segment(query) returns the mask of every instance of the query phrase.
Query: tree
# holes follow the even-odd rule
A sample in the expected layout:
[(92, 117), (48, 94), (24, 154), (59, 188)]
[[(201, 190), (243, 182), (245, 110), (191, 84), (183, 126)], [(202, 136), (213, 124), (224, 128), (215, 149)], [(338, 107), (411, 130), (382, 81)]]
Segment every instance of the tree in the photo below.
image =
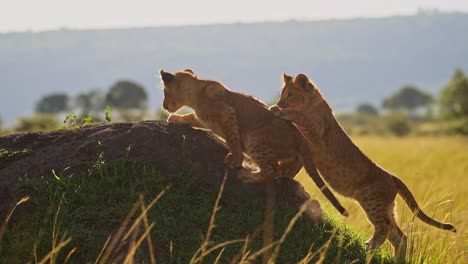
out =
[(428, 107), (434, 102), (434, 98), (429, 94), (422, 91), (417, 87), (413, 85), (407, 85), (402, 87), (398, 92), (383, 101), (383, 107), (387, 109), (396, 110), (404, 110), (408, 112), (414, 116), (414, 111), (420, 107)]
[(105, 98), (101, 91), (98, 89), (93, 89), (93, 90), (79, 94), (75, 99), (74, 101), (76, 107), (80, 109), (82, 114), (87, 114), (94, 111), (94, 112), (102, 110), (105, 108)]
[(54, 114), (62, 112), (67, 110), (68, 108), (68, 99), (69, 101), (68, 95), (67, 95), (63, 93), (53, 93), (55, 94), (50, 94), (43, 97), (36, 105), (36, 112), (39, 113), (45, 113)]
[(378, 116), (379, 113), (378, 112), (377, 108), (371, 104), (367, 103), (363, 103), (359, 105), (358, 106), (356, 110), (356, 111), (358, 114), (362, 114), (370, 116)]
[(131, 81), (126, 80), (122, 80), (115, 83), (110, 89), (106, 96), (106, 103), (116, 108), (130, 109), (141, 108), (145, 106), (148, 97), (146, 91), (142, 86)]
[(451, 79), (446, 86), (442, 89), (439, 102), (440, 108), (441, 116), (447, 118), (457, 118), (468, 117), (468, 78), (461, 69), (457, 69)]

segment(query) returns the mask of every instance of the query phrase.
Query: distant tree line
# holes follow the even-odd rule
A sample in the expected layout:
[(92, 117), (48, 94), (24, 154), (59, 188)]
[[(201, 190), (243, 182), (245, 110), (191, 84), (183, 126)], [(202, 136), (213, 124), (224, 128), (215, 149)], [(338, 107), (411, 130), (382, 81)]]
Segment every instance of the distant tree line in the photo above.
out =
[(117, 109), (140, 109), (146, 107), (148, 96), (144, 87), (132, 81), (126, 80), (120, 80), (111, 86), (107, 93), (104, 95), (100, 89), (94, 89), (90, 91), (79, 94), (72, 101), (67, 94), (61, 93), (55, 93), (47, 95), (40, 99), (37, 103), (35, 109), (37, 113), (46, 114), (56, 114), (72, 110), (77, 109), (83, 114), (86, 114), (90, 112), (103, 110), (108, 105)]
[[(399, 90), (382, 101), (381, 110), (377, 107), (370, 103), (363, 103), (358, 105), (355, 114), (348, 113), (339, 115), (339, 119), (349, 132), (359, 126), (362, 134), (369, 130), (377, 131), (377, 133), (388, 130), (397, 135), (407, 135), (411, 130), (411, 124), (417, 122), (435, 121), (454, 122), (456, 132), (468, 135), (468, 77), (461, 69), (457, 69), (447, 84), (443, 86), (438, 97), (425, 92), (415, 85), (405, 85)], [(141, 120), (147, 116), (147, 106), (148, 96), (144, 86), (129, 80), (119, 80), (110, 87), (105, 93), (100, 89), (92, 89), (72, 97), (64, 93), (54, 93), (43, 96), (36, 104), (35, 109), (37, 116), (20, 118), (15, 127), (14, 131), (49, 130), (60, 128), (63, 124), (56, 115), (65, 113), (76, 112), (78, 119), (84, 118), (87, 123), (92, 119), (96, 121), (104, 120), (95, 114), (104, 114), (104, 110), (108, 105), (117, 115), (117, 119), (126, 120)], [(169, 114), (160, 106), (153, 118), (165, 120)], [(2, 121), (0, 117), (0, 133), (2, 130)]]
[[(400, 111), (414, 117), (417, 116), (416, 111), (422, 108), (430, 108), (438, 103), (439, 111), (439, 117), (444, 119), (463, 118), (468, 117), (468, 78), (461, 69), (457, 69), (450, 80), (441, 90), (438, 101), (430, 94), (423, 91), (415, 85), (406, 85), (404, 86), (394, 94), (383, 100), (382, 105), (383, 108), (391, 111)], [(378, 115), (378, 109), (370, 103), (359, 104), (356, 110), (357, 113), (373, 115)]]
[[(386, 127), (396, 135), (405, 135), (409, 133), (411, 129), (410, 121), (432, 121), (436, 120), (445, 121), (455, 121), (455, 125), (454, 129), (459, 133), (468, 134), (468, 78), (461, 69), (457, 69), (450, 80), (441, 90), (440, 95), (436, 98), (430, 94), (423, 91), (418, 87), (414, 85), (406, 85), (389, 97), (384, 99), (381, 107), (391, 113), (380, 119), (382, 119), (387, 122)], [(369, 121), (369, 118), (379, 116), (379, 111), (377, 107), (369, 103), (362, 103), (356, 107), (356, 113), (362, 117), (352, 117), (346, 114), (340, 116), (350, 127), (354, 125), (368, 125), (379, 126), (374, 122)], [(438, 109), (437, 115), (434, 114), (434, 108)], [(369, 117), (366, 120), (365, 116)]]
[[(13, 129), (20, 132), (23, 131), (42, 130), (41, 131), (58, 129), (69, 123), (74, 125), (78, 122), (85, 124), (103, 121), (107, 117), (106, 106), (109, 106), (119, 119), (126, 120), (140, 120), (146, 117), (148, 96), (144, 87), (138, 83), (128, 80), (120, 80), (115, 83), (105, 92), (101, 89), (96, 88), (79, 94), (75, 96), (70, 96), (64, 93), (52, 93), (44, 96), (38, 100), (35, 106), (36, 115), (29, 117), (23, 117), (19, 119)], [(59, 114), (66, 115), (63, 122), (60, 119)]]

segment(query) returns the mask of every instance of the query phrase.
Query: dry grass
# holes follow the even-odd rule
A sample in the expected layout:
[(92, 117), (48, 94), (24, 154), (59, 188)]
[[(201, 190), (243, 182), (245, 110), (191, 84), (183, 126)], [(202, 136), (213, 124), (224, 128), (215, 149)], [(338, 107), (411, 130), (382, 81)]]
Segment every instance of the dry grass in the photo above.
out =
[[(410, 239), (410, 247), (408, 252), (412, 252), (414, 262), (441, 263), (468, 263), (468, 220), (468, 205), (466, 201), (468, 197), (468, 138), (446, 137), (425, 137), (393, 138), (371, 137), (357, 137), (352, 140), (372, 159), (384, 168), (398, 175), (408, 186), (413, 193), (422, 209), (437, 220), (451, 222), (458, 230), (457, 235), (431, 227), (414, 218), (402, 200), (398, 197), (398, 222)], [(370, 236), (373, 231), (362, 210), (355, 202), (348, 199), (342, 198), (343, 203), (350, 213), (350, 217), (346, 219), (342, 218), (344, 222)], [(330, 205), (322, 196), (309, 178), (302, 172), (298, 177), (312, 196), (318, 198), (329, 212), (335, 214)], [(385, 246), (390, 247), (387, 242)]]

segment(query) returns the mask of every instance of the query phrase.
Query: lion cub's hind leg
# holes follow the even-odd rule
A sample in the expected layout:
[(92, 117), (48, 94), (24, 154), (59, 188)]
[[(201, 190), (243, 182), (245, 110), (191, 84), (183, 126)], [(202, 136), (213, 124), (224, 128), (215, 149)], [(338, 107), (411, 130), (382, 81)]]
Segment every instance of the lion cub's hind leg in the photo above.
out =
[(372, 237), (365, 242), (365, 243), (369, 249), (373, 249), (377, 248), (383, 244), (387, 238), (390, 231), (392, 227), (393, 220), (388, 213), (389, 210), (393, 210), (393, 205), (378, 199), (380, 198), (374, 194), (368, 194), (364, 197), (360, 197), (359, 201), (369, 220), (374, 226), (374, 233)]
[(392, 221), (391, 224), (391, 230), (390, 230), (388, 238), (394, 248), (396, 257), (398, 262), (402, 262), (405, 260), (407, 245), (407, 237), (404, 233), (398, 226), (396, 222), (394, 210), (395, 203), (393, 203), (391, 209), (388, 213)]
[(242, 181), (248, 183), (261, 183), (271, 181), (279, 176), (279, 165), (275, 155), (267, 144), (260, 142), (251, 141), (247, 143), (245, 147), (246, 148), (246, 152), (251, 158), (255, 162), (259, 169), (258, 171), (252, 172), (247, 175), (244, 174), (240, 175)]
[(292, 179), (299, 173), (303, 166), (302, 158), (298, 155), (291, 158), (284, 159), (278, 160), (278, 155), (264, 143), (265, 144), (256, 144), (248, 147), (252, 148), (247, 150), (249, 155), (257, 165), (260, 171), (252, 173), (251, 177), (250, 182), (261, 182), (270, 181), (279, 178), (287, 178)]
[(299, 156), (296, 156), (296, 157), (288, 159), (278, 161), (278, 176), (276, 177), (294, 178), (299, 172), (303, 166), (303, 164)]

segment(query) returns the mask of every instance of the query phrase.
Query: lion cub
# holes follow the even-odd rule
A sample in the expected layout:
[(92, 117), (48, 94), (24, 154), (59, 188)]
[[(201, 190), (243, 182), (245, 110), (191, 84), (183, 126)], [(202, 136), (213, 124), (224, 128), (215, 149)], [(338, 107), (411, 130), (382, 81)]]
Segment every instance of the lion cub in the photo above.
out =
[(269, 111), (267, 106), (254, 98), (243, 94), (231, 91), (218, 82), (197, 77), (193, 70), (189, 69), (181, 72), (171, 73), (161, 70), (160, 74), (162, 78), (164, 95), (163, 107), (170, 112), (174, 112), (184, 106), (192, 108), (195, 113), (184, 115), (169, 115), (168, 122), (185, 123), (197, 127), (209, 129), (224, 139), (230, 152), (226, 155), (225, 160), (231, 167), (241, 167), (244, 157), (244, 153), (251, 157), (260, 169), (258, 172), (251, 173), (250, 177), (243, 181), (260, 182), (272, 180), (277, 177), (293, 178), (300, 170), (304, 166), (309, 175), (327, 198), (341, 214), (347, 215), (347, 211), (343, 208), (336, 198), (326, 186), (313, 164), (309, 150), (298, 130), (290, 123), (275, 116)]
[(309, 141), (308, 144), (311, 151), (314, 163), (322, 176), (331, 187), (341, 194), (356, 199), (364, 210), (368, 218), (374, 226), (375, 230), (373, 237), (366, 242), (371, 249), (379, 246), (388, 238), (395, 249), (397, 257), (405, 257), (407, 237), (397, 225), (394, 214), (395, 199), (397, 192), (402, 197), (416, 216), (426, 223), (441, 229), (457, 232), (451, 224), (441, 223), (429, 217), (421, 210), (407, 186), (398, 178), (372, 162), (351, 140), (335, 118), (332, 110), (316, 85), (304, 74), (299, 74), (294, 78), (283, 74), (283, 86), (280, 99), (276, 106), (272, 106), (270, 110), (278, 116), (286, 120), (292, 121)]

